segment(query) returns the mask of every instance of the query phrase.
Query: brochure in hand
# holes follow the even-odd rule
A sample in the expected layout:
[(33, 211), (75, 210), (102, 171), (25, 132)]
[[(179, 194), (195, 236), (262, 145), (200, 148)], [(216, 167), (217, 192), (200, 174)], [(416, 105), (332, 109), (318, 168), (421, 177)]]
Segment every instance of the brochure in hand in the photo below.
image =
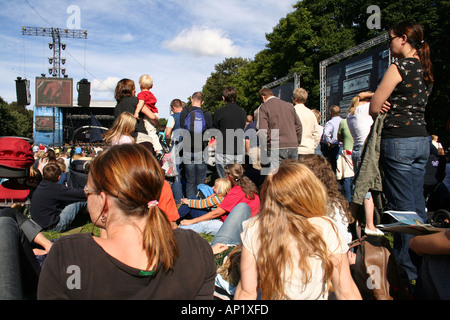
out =
[(384, 213), (391, 215), (397, 222), (391, 224), (379, 225), (376, 227), (384, 232), (395, 232), (406, 233), (416, 235), (420, 235), (433, 233), (448, 230), (445, 228), (436, 228), (429, 224), (423, 223), (421, 218), (414, 212), (406, 211), (385, 211)]

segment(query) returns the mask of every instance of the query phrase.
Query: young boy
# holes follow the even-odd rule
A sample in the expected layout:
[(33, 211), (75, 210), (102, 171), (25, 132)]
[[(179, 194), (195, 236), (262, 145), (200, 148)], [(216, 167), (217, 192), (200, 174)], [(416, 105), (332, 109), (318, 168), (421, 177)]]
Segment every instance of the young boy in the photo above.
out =
[(162, 149), (157, 132), (159, 117), (158, 110), (156, 106), (157, 99), (150, 90), (153, 86), (153, 80), (151, 76), (145, 74), (140, 77), (139, 82), (140, 87), (141, 91), (137, 96), (139, 102), (137, 105), (134, 116), (138, 119), (139, 117), (139, 113), (142, 112), (146, 116), (144, 119), (144, 123), (147, 133), (155, 151), (158, 156), (162, 154)]
[(86, 207), (86, 197), (83, 189), (68, 188), (58, 183), (61, 173), (61, 169), (57, 163), (49, 163), (43, 167), (43, 179), (33, 193), (31, 201), (31, 217), (42, 229), (60, 232), (67, 230), (67, 228), (74, 219), (77, 213), (81, 210)]

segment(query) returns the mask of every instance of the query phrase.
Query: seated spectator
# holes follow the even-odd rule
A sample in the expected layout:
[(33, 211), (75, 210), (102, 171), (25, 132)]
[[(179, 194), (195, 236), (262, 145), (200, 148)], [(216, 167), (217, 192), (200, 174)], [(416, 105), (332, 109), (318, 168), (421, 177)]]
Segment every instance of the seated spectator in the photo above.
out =
[(244, 229), (242, 233), (241, 278), (235, 293), (235, 299), (257, 299), (259, 288), (262, 294), (261, 299), (327, 299), (329, 290), (332, 288), (338, 299), (362, 299), (358, 289), (351, 276), (347, 254), (348, 246), (332, 220), (327, 215), (327, 192), (320, 180), (305, 166), (295, 161), (284, 161), (275, 173), (267, 176), (261, 191), (262, 204), (260, 213), (244, 223)]
[(190, 220), (185, 219), (180, 222), (180, 227), (191, 229), (199, 233), (208, 233), (215, 236), (221, 228), (221, 241), (216, 236), (211, 243), (212, 246), (216, 243), (231, 244), (236, 244), (240, 243), (239, 235), (242, 228), (242, 222), (256, 215), (259, 211), (260, 200), (258, 195), (256, 186), (248, 177), (244, 176), (244, 171), (241, 164), (236, 163), (225, 165), (226, 178), (232, 183), (232, 187), (218, 207), (206, 214)]
[(212, 189), (214, 193), (206, 198), (200, 200), (183, 198), (181, 201), (182, 204), (178, 210), (180, 217), (182, 218), (189, 214), (193, 218), (198, 217), (207, 213), (213, 209), (217, 208), (223, 200), (226, 195), (231, 189), (231, 182), (226, 178), (219, 178), (215, 180), (215, 183)]
[(328, 204), (327, 208), (328, 216), (332, 218), (341, 232), (348, 245), (352, 240), (352, 234), (348, 231), (349, 223), (353, 222), (354, 220), (349, 209), (349, 204), (339, 190), (338, 184), (334, 173), (328, 160), (323, 156), (315, 154), (304, 155), (299, 161), (310, 169), (324, 185), (327, 191), (328, 197)]
[(423, 258), (420, 267), (414, 294), (417, 299), (432, 300), (450, 300), (450, 275), (448, 271), (450, 267), (450, 230), (426, 235), (413, 237), (409, 243), (410, 249)]
[(0, 211), (0, 300), (12, 300), (35, 299), (36, 297), (38, 279), (41, 267), (33, 251), (32, 243), (42, 247), (37, 254), (47, 254), (52, 246), (52, 242), (47, 239), (42, 233), (42, 229), (35, 223), (17, 210), (12, 208), (7, 208)]
[(33, 193), (31, 200), (31, 216), (33, 220), (45, 230), (61, 232), (66, 231), (69, 226), (75, 218), (78, 213), (86, 207), (86, 197), (82, 189), (68, 188), (58, 183), (61, 175), (61, 169), (57, 163), (49, 163), (43, 167), (43, 179)]
[[(184, 299), (188, 300), (213, 298), (216, 267), (212, 251), (206, 240), (190, 230), (172, 229), (166, 215), (157, 205), (164, 182), (164, 174), (159, 164), (149, 150), (138, 144), (115, 145), (100, 154), (92, 163), (85, 191), (87, 198), (89, 213), (93, 222), (97, 227), (105, 229), (106, 237), (102, 238), (85, 233), (66, 236), (55, 241), (42, 269), (38, 287), (37, 299), (85, 299), (89, 300), (142, 299)], [(187, 276), (186, 270), (196, 270)], [(77, 290), (68, 290), (68, 284)], [(81, 276), (77, 278), (77, 272), (81, 272)]]

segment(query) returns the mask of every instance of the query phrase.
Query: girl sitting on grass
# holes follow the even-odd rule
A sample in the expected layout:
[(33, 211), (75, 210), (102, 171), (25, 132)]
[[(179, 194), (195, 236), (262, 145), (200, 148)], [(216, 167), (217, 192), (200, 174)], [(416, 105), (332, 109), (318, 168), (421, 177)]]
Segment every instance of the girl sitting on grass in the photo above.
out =
[(190, 214), (192, 218), (196, 218), (203, 215), (207, 213), (211, 210), (217, 208), (231, 188), (232, 186), (231, 182), (225, 178), (216, 179), (213, 188), (214, 193), (205, 199), (198, 200), (196, 199), (188, 199), (184, 198), (180, 200), (182, 204), (178, 210), (181, 219), (182, 218)]

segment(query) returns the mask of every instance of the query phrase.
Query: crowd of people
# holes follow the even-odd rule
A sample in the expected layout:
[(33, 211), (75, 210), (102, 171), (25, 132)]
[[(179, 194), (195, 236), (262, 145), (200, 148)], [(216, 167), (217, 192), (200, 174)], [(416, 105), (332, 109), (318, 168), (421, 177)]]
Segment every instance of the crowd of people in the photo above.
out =
[[(43, 299), (209, 299), (217, 298), (246, 299), (362, 299), (352, 272), (353, 261), (349, 244), (363, 233), (369, 236), (385, 236), (375, 225), (374, 189), (364, 182), (382, 171), (382, 188), (388, 210), (415, 211), (425, 224), (428, 220), (426, 196), (424, 192), (427, 159), (435, 151), (445, 161), (444, 149), (435, 138), (431, 141), (425, 125), (425, 109), (433, 81), (428, 47), (419, 24), (404, 21), (390, 29), (389, 42), (392, 54), (397, 60), (390, 66), (376, 91), (356, 93), (346, 116), (342, 114), (339, 106), (331, 106), (325, 126), (320, 126), (320, 113), (307, 106), (308, 92), (303, 88), (294, 89), (292, 103), (278, 99), (268, 87), (260, 89), (261, 106), (250, 116), (237, 103), (237, 90), (230, 86), (224, 87), (222, 95), (225, 106), (212, 114), (203, 108), (203, 93), (195, 92), (187, 103), (175, 98), (170, 104), (171, 116), (162, 135), (158, 135), (158, 119), (157, 98), (151, 93), (153, 78), (144, 74), (139, 81), (141, 92), (136, 94), (134, 80), (120, 79), (115, 90), (115, 122), (104, 135), (104, 148), (69, 150), (69, 157), (62, 150), (35, 146), (36, 163), (29, 172), (35, 181), (29, 220), (14, 207), (0, 212), (0, 299), (19, 299), (29, 297)], [(404, 233), (394, 233), (394, 257), (415, 285), (414, 296), (424, 299), (450, 299), (450, 276), (444, 270), (450, 266), (450, 231), (415, 237)], [(87, 214), (100, 232), (99, 236), (83, 233), (63, 237), (53, 242), (45, 238), (43, 231), (65, 232), (78, 214)], [(80, 161), (84, 183), (75, 187), (68, 172), (76, 160)], [(218, 270), (214, 256), (225, 251), (228, 255)], [(172, 159), (170, 170), (162, 164), (166, 157)], [(356, 214), (355, 203), (363, 207), (363, 216)], [(200, 191), (200, 186), (210, 187), (207, 197)], [(200, 234), (208, 234), (213, 237), (209, 244)], [(448, 188), (438, 197), (448, 199)], [(37, 263), (35, 256), (45, 257), (42, 264)], [(442, 178), (436, 185), (449, 187)]]

